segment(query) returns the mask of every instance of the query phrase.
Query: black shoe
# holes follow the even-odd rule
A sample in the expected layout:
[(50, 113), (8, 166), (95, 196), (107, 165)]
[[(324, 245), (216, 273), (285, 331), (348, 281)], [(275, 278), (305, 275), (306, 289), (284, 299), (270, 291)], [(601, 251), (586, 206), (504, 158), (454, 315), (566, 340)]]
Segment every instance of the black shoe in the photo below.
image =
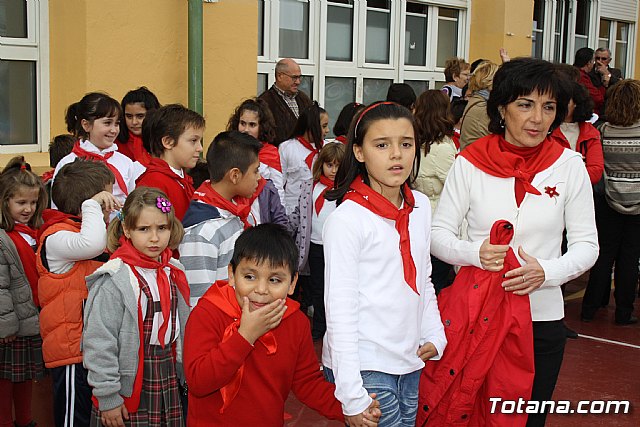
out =
[(37, 427), (37, 423), (36, 425), (35, 421), (31, 421), (30, 423), (24, 426), (20, 426), (20, 425), (16, 423), (18, 422), (14, 422), (15, 427)]
[(637, 317), (633, 315), (626, 319), (617, 319), (615, 320), (615, 324), (620, 325), (629, 325), (636, 324), (638, 323), (638, 319)]
[(575, 331), (571, 329), (565, 324), (564, 326), (565, 328), (566, 337), (570, 339), (577, 339), (578, 337), (578, 333)]

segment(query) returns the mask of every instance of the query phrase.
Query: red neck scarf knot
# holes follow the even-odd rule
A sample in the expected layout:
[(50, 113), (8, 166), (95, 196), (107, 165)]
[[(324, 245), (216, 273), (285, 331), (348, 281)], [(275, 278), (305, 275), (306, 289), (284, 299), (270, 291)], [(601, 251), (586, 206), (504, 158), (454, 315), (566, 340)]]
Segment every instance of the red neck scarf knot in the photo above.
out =
[(399, 234), (400, 238), (400, 251), (402, 258), (404, 278), (409, 287), (417, 294), (419, 294), (416, 284), (416, 267), (411, 253), (409, 229), (409, 217), (415, 203), (413, 194), (406, 183), (402, 185), (401, 190), (404, 200), (403, 208), (398, 208), (383, 196), (375, 191), (365, 184), (361, 177), (357, 177), (352, 183), (350, 187), (352, 191), (347, 192), (344, 197), (345, 200), (351, 200), (370, 210), (372, 212), (384, 218), (395, 221), (395, 227)]

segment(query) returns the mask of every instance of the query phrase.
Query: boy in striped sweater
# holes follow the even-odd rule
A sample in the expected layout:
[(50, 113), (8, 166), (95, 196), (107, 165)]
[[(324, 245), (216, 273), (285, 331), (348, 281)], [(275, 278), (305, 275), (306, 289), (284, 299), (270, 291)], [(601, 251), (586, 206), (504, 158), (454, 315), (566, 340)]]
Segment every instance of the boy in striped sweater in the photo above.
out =
[(210, 179), (202, 183), (195, 192), (192, 200), (183, 220), (185, 235), (179, 247), (180, 261), (184, 265), (190, 289), (190, 304), (193, 309), (200, 298), (215, 281), (228, 279), (228, 266), (232, 256), (235, 242), (244, 229), (257, 224), (251, 213), (251, 204), (249, 200), (257, 189), (260, 177), (258, 153), (262, 145), (255, 138), (237, 131), (219, 133), (214, 139), (207, 152), (207, 162)]

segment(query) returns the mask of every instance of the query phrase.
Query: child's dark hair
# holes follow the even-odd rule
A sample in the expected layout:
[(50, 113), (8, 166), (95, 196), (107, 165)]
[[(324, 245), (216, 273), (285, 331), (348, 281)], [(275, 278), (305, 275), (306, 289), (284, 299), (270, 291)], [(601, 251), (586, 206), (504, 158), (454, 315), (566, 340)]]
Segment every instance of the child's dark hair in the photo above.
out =
[(412, 109), (414, 105), (416, 100), (416, 96), (415, 92), (411, 86), (406, 83), (392, 83), (389, 88), (386, 97), (386, 101), (394, 102), (404, 106), (407, 108)]
[(345, 155), (346, 148), (344, 144), (340, 143), (328, 143), (321, 149), (313, 165), (312, 169), (312, 173), (314, 181), (318, 181), (323, 172), (323, 163), (329, 163), (334, 162), (341, 163)]
[(161, 157), (165, 150), (162, 140), (165, 136), (171, 138), (176, 145), (179, 137), (188, 127), (192, 127), (196, 129), (204, 129), (205, 125), (205, 120), (202, 115), (179, 104), (169, 104), (147, 114), (142, 126), (142, 136), (144, 148), (154, 157)]
[(245, 111), (251, 111), (257, 114), (259, 122), (259, 130), (258, 137), (259, 141), (264, 142), (273, 143), (276, 137), (276, 127), (275, 120), (266, 101), (259, 98), (252, 98), (243, 101), (235, 110), (233, 114), (229, 119), (226, 130), (229, 131), (238, 130), (241, 115)]
[(364, 141), (364, 137), (372, 123), (381, 120), (389, 119), (393, 120), (404, 119), (408, 120), (412, 125), (416, 139), (415, 142), (415, 157), (412, 171), (406, 182), (411, 185), (415, 180), (420, 163), (418, 133), (413, 115), (409, 109), (398, 104), (389, 102), (380, 102), (369, 105), (352, 123), (347, 137), (348, 143), (346, 150), (346, 155), (341, 163), (335, 178), (335, 189), (328, 191), (325, 198), (328, 200), (337, 200), (340, 204), (344, 196), (350, 188), (352, 182), (360, 175), (365, 183), (370, 186), (370, 180), (364, 163), (357, 160), (353, 149), (354, 145), (362, 146)]
[(302, 136), (308, 132), (310, 139), (310, 143), (315, 146), (318, 150), (322, 148), (323, 142), (322, 130), (320, 122), (320, 115), (326, 112), (315, 100), (312, 105), (300, 112), (300, 114), (292, 133), (291, 138), (294, 138)]
[(298, 249), (293, 239), (284, 227), (280, 225), (271, 223), (265, 223), (250, 228), (244, 231), (237, 239), (234, 246), (233, 254), (230, 264), (234, 273), (237, 267), (242, 260), (249, 260), (261, 265), (267, 261), (272, 268), (283, 267), (288, 268), (293, 279), (297, 271), (298, 259)]
[(572, 117), (572, 122), (576, 123), (585, 122), (591, 119), (592, 115), (594, 102), (585, 86), (575, 81), (571, 81), (569, 84), (569, 89), (571, 92), (571, 98), (575, 105)]
[[(167, 195), (159, 189), (144, 186), (138, 187), (129, 194), (121, 211), (121, 216), (116, 216), (109, 224), (107, 235), (107, 249), (113, 253), (120, 245), (119, 239), (123, 234), (123, 225), (132, 230), (136, 228), (140, 213), (144, 207), (149, 206), (158, 209), (158, 199), (160, 198), (168, 200)], [(173, 205), (167, 213), (166, 212), (169, 227), (171, 232), (168, 244), (169, 248), (173, 249), (177, 248), (183, 237), (184, 231), (182, 224), (176, 217)]]
[(354, 117), (358, 115), (366, 106), (363, 104), (356, 102), (352, 102), (345, 105), (340, 112), (333, 128), (333, 133), (336, 137), (341, 136), (346, 136), (350, 125)]
[[(122, 110), (124, 111), (127, 105), (139, 103), (146, 109), (147, 114), (152, 111), (157, 110), (161, 105), (156, 95), (144, 86), (142, 86), (126, 93), (122, 100), (121, 105)], [(126, 143), (129, 138), (129, 130), (126, 123), (126, 120), (123, 120), (120, 126), (120, 131), (118, 138), (121, 142)]]
[(69, 134), (62, 134), (54, 137), (52, 141), (49, 145), (49, 149), (50, 167), (55, 168), (61, 159), (70, 154), (76, 141), (76, 139), (73, 135)]
[(210, 178), (208, 168), (208, 163), (204, 160), (199, 160), (194, 167), (187, 171), (187, 174), (192, 178), (194, 187), (198, 188), (202, 183)]
[(452, 102), (451, 100), (450, 110), (452, 118), (455, 125), (460, 121), (464, 114), (468, 102), (465, 98), (454, 99)]
[(74, 161), (65, 165), (59, 170), (55, 176), (52, 189), (52, 198), (53, 202), (61, 212), (73, 215), (80, 215), (82, 203), (86, 200), (91, 198), (100, 192), (104, 191), (106, 186), (115, 182), (115, 179), (113, 174), (104, 163), (80, 158), (78, 158)]
[(234, 168), (238, 168), (243, 174), (247, 172), (249, 166), (257, 161), (259, 152), (262, 147), (261, 143), (253, 137), (235, 130), (219, 133), (214, 139), (208, 149), (206, 157), (209, 171), (209, 176), (212, 182), (218, 182), (222, 180), (227, 172)]
[(88, 134), (84, 129), (82, 125), (82, 120), (86, 120), (90, 123), (97, 119), (105, 117), (117, 117), (121, 122), (122, 116), (122, 109), (119, 102), (104, 93), (96, 92), (92, 92), (85, 95), (80, 101), (70, 105), (67, 109), (65, 116), (65, 120), (68, 132), (83, 139), (87, 139)]
[(420, 142), (424, 147), (425, 154), (428, 153), (430, 144), (441, 141), (445, 136), (453, 136), (455, 123), (451, 117), (449, 97), (440, 90), (434, 89), (423, 92), (418, 98), (416, 102), (414, 116)]
[(9, 212), (8, 204), (10, 199), (16, 195), (21, 189), (21, 187), (29, 189), (37, 188), (39, 192), (35, 211), (28, 223), (29, 227), (36, 228), (42, 224), (42, 212), (47, 207), (48, 199), (47, 193), (40, 177), (31, 171), (30, 165), (26, 163), (23, 156), (17, 156), (10, 160), (0, 174), (0, 228), (9, 231), (13, 231), (15, 222)]

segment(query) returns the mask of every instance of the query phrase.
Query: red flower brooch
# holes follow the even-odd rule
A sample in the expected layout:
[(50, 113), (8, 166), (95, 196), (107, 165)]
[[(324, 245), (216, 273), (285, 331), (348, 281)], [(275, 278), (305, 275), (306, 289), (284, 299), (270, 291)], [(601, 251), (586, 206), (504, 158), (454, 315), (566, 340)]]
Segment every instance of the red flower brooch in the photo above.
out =
[(555, 201), (559, 194), (556, 190), (556, 186), (550, 187), (552, 186), (546, 186), (545, 189), (545, 194), (547, 194), (551, 199), (552, 197)]

